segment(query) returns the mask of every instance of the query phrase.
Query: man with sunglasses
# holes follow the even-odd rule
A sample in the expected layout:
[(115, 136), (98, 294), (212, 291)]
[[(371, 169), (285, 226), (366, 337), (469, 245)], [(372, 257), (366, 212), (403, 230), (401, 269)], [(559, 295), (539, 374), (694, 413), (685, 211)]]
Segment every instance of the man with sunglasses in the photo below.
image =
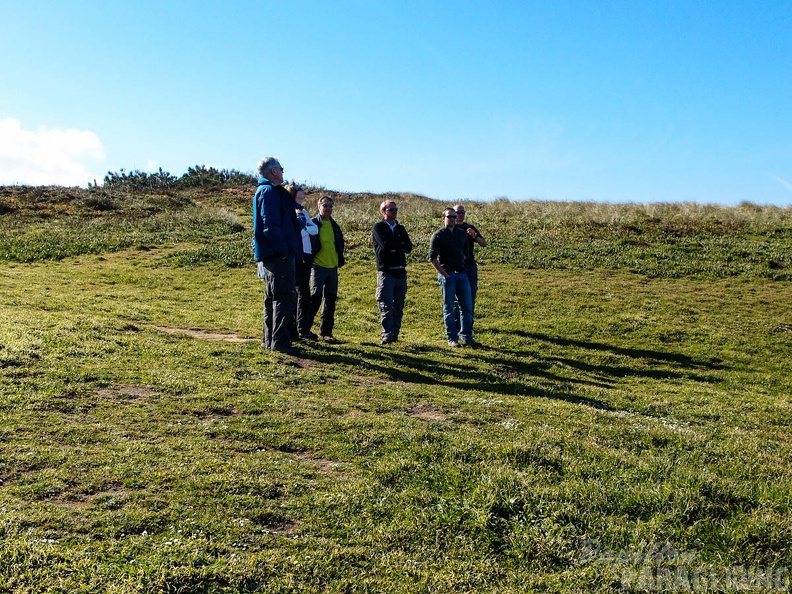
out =
[[(461, 203), (454, 206), (455, 213), (457, 214), (456, 227), (462, 229), (468, 237), (469, 247), (466, 260), (466, 273), (470, 282), (471, 292), (471, 303), (473, 312), (475, 316), (475, 306), (478, 287), (478, 269), (474, 254), (475, 246), (486, 247), (488, 243), (476, 227), (465, 221), (466, 213), (465, 207)], [(461, 318), (459, 308), (455, 307), (455, 312), (457, 324), (461, 326)]]
[(336, 305), (339, 285), (338, 269), (345, 264), (344, 245), (344, 237), (340, 227), (333, 218), (334, 200), (329, 195), (323, 195), (318, 202), (319, 213), (313, 219), (318, 229), (318, 233), (311, 237), (312, 249), (314, 256), (311, 274), (311, 309), (307, 325), (310, 329), (317, 314), (321, 309), (320, 338), (326, 342), (334, 344), (338, 342), (333, 335)]
[(384, 218), (373, 226), (372, 234), (377, 268), (377, 285), (375, 297), (380, 311), (381, 331), (381, 344), (385, 345), (398, 341), (407, 289), (406, 255), (412, 251), (413, 246), (406, 230), (396, 219), (398, 208), (393, 200), (385, 200), (379, 207)]
[[(433, 234), (430, 240), (429, 259), (437, 272), (443, 300), (443, 317), (447, 340), (450, 347), (469, 346), (479, 346), (472, 336), (473, 314), (471, 292), (465, 264), (469, 248), (467, 234), (456, 226), (457, 215), (453, 207), (448, 207), (442, 212), (444, 226)], [(461, 311), (461, 326), (457, 326), (454, 310), (456, 300)]]
[(302, 246), (300, 230), (291, 196), (282, 186), (284, 170), (276, 158), (268, 157), (260, 161), (257, 168), (260, 178), (252, 203), (253, 217), (253, 251), (259, 270), (259, 276), (264, 278), (266, 282), (264, 305), (264, 334), (263, 345), (268, 349), (291, 355), (299, 355), (299, 350), (292, 345), (289, 324), (294, 310), (296, 285), (295, 260), (302, 257)]

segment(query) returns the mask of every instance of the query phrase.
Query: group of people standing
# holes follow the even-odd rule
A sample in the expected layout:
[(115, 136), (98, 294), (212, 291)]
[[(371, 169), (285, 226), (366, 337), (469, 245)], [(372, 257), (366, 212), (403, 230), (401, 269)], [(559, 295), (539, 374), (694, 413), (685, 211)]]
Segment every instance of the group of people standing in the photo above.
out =
[[(337, 342), (333, 335), (338, 286), (338, 268), (344, 265), (344, 235), (332, 216), (334, 200), (324, 194), (318, 201), (319, 213), (311, 219), (305, 208), (305, 191), (294, 183), (282, 186), (284, 169), (275, 157), (267, 157), (258, 163), (259, 182), (253, 201), (253, 250), (260, 277), (266, 281), (264, 304), (264, 347), (290, 355), (299, 355), (296, 340), (319, 340)], [(473, 323), (478, 276), (473, 246), (486, 246), (487, 242), (475, 227), (465, 222), (465, 207), (460, 204), (443, 210), (443, 226), (431, 236), (429, 258), (437, 273), (443, 299), (443, 319), (449, 347), (480, 346), (473, 336)], [(380, 206), (383, 219), (374, 225), (372, 233), (377, 270), (376, 299), (380, 314), (382, 346), (399, 340), (407, 289), (407, 256), (413, 248), (408, 232), (397, 220), (398, 206), (394, 200), (384, 200)], [(313, 322), (322, 309), (319, 336), (312, 331)]]
[[(265, 280), (263, 345), (268, 349), (291, 355), (299, 355), (299, 350), (293, 343), (298, 340), (320, 339), (336, 343), (333, 333), (338, 286), (338, 268), (344, 265), (344, 238), (340, 227), (332, 217), (334, 202), (330, 196), (322, 196), (318, 202), (319, 214), (311, 218), (304, 207), (305, 191), (294, 183), (283, 187), (283, 168), (275, 157), (268, 157), (260, 161), (257, 168), (259, 176), (258, 186), (253, 198), (253, 250), (260, 278)], [(311, 329), (320, 308), (321, 312), (320, 336), (313, 333)]]
[(443, 298), (443, 319), (449, 346), (481, 346), (473, 337), (473, 324), (476, 294), (478, 287), (478, 271), (474, 255), (474, 245), (486, 246), (486, 240), (473, 225), (464, 222), (466, 211), (463, 205), (457, 205), (443, 210), (443, 227), (434, 233), (430, 239), (429, 260), (437, 271)]

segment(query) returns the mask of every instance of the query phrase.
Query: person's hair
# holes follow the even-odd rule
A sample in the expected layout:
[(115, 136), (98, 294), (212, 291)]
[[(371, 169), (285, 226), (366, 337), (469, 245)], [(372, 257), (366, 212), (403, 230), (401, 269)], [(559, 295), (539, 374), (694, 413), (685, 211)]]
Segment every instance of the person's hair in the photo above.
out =
[(456, 213), (455, 209), (452, 207), (445, 207), (442, 214), (444, 218), (446, 214), (446, 213), (450, 212)]
[(304, 194), (305, 192), (304, 188), (300, 185), (292, 181), (288, 183), (283, 186), (285, 188), (292, 198), (296, 200), (297, 194), (302, 191)]
[(320, 197), (318, 201), (318, 205), (320, 205), (326, 202), (328, 202), (332, 205), (334, 205), (334, 201), (331, 196), (324, 195)]
[(260, 177), (267, 177), (272, 168), (281, 166), (277, 158), (273, 157), (267, 157), (260, 160), (257, 167), (257, 170)]
[(380, 207), (380, 211), (384, 211), (387, 205), (392, 204), (396, 204), (394, 200), (386, 199), (381, 203)]

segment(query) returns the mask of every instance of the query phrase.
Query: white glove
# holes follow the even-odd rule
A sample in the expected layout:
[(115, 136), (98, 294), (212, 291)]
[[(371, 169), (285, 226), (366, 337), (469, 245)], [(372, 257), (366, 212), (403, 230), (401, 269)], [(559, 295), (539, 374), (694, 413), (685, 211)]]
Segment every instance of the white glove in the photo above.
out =
[(258, 262), (257, 265), (257, 274), (259, 279), (265, 279), (265, 269), (263, 263), (264, 262)]

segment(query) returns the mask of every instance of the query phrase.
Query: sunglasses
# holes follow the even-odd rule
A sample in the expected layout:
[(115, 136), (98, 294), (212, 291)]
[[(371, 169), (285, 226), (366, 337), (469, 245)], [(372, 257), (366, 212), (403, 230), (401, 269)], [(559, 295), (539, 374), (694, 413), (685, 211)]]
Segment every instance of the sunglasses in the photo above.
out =
[(393, 208), (388, 208), (384, 209), (385, 211), (390, 212), (396, 212), (398, 211), (398, 207), (391, 207)]

